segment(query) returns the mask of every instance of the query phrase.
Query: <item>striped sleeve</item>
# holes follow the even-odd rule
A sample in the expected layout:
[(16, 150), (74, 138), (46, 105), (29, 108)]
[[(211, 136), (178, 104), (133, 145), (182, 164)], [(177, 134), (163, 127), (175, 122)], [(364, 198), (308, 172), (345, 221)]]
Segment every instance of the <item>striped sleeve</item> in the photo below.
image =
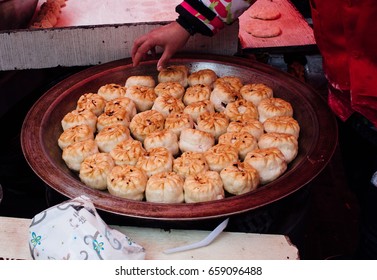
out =
[(186, 0), (176, 7), (176, 10), (179, 15), (177, 22), (190, 32), (190, 34), (200, 33), (204, 35), (211, 36), (215, 34), (227, 24), (231, 24), (233, 22), (248, 8), (256, 1), (254, 0)]

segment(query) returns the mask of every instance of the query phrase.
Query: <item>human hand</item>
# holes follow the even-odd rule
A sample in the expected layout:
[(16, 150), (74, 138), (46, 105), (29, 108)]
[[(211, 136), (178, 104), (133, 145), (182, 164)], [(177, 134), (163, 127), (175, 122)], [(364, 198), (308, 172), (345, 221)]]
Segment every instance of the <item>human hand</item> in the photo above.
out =
[(184, 28), (175, 21), (164, 26), (157, 28), (146, 34), (140, 37), (135, 40), (132, 49), (132, 54), (133, 66), (136, 66), (145, 58), (150, 50), (155, 55), (155, 47), (158, 46), (163, 48), (163, 52), (157, 64), (157, 70), (163, 69), (167, 64), (169, 59), (180, 49), (184, 47), (188, 40), (190, 36), (189, 32), (184, 29)]

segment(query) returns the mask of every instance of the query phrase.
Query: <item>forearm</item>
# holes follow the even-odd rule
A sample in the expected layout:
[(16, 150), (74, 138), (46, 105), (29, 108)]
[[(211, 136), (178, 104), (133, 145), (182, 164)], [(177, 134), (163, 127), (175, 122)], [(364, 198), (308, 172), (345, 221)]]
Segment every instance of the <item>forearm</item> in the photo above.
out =
[(215, 34), (227, 24), (231, 24), (248, 8), (256, 1), (254, 0), (222, 0), (218, 1), (210, 0), (205, 0), (201, 1), (197, 0), (186, 0), (176, 7), (176, 10), (179, 15), (177, 22), (187, 30), (188, 30), (190, 34), (200, 33), (207, 36), (211, 36)]

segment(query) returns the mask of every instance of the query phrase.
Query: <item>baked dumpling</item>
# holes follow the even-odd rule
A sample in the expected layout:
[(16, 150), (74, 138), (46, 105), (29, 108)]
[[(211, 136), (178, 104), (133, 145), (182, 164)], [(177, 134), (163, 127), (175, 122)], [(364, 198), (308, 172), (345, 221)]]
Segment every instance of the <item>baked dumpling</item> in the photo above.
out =
[(110, 101), (106, 102), (106, 104), (104, 110), (105, 111), (114, 111), (120, 108), (122, 108), (126, 109), (127, 113), (128, 116), (130, 120), (135, 116), (137, 112), (135, 103), (130, 99), (126, 97), (119, 97), (121, 98), (116, 98)]
[(132, 100), (135, 104), (137, 112), (142, 112), (151, 109), (157, 96), (154, 91), (154, 88), (152, 88), (145, 86), (141, 86), (136, 85), (128, 87), (127, 87), (125, 96)]
[(181, 99), (178, 99), (170, 95), (164, 94), (157, 97), (152, 107), (152, 111), (153, 110), (159, 111), (164, 117), (166, 117), (171, 113), (180, 113), (184, 111), (185, 106)]
[(134, 117), (131, 121), (129, 126), (132, 136), (136, 139), (143, 142), (146, 136), (154, 131), (158, 131), (164, 129), (164, 125), (165, 121), (164, 116), (159, 112), (155, 110), (150, 110), (141, 112), (134, 116)]
[(143, 170), (134, 166), (126, 165), (120, 166), (115, 166), (107, 176), (107, 188), (110, 194), (127, 199), (140, 201), (144, 199), (145, 191), (148, 178)]
[(243, 84), (240, 78), (236, 76), (222, 76), (224, 77), (219, 77), (214, 83), (214, 87), (215, 87), (221, 84), (230, 86), (234, 91), (239, 92), (243, 85)]
[(278, 148), (273, 147), (271, 148), (261, 149), (257, 149), (250, 152), (245, 156), (244, 162), (250, 165), (258, 171), (260, 179), (260, 184), (265, 184), (270, 182), (276, 179), (286, 171), (287, 167), (287, 163), (283, 154)]
[(63, 149), (62, 156), (62, 157), (69, 169), (73, 170), (74, 171), (78, 171), (80, 170), (80, 166), (84, 159), (89, 156), (94, 154), (99, 153), (98, 147), (96, 143), (93, 139), (89, 139), (83, 141), (77, 142), (70, 145)]
[(145, 154), (141, 156), (136, 164), (136, 166), (140, 168), (145, 171), (148, 177), (149, 177), (160, 172), (168, 172), (172, 171), (173, 161), (173, 157), (170, 151), (164, 147), (159, 147), (148, 150)]
[(162, 83), (158, 83), (154, 89), (157, 96), (159, 96), (163, 94), (167, 94), (181, 100), (185, 92), (185, 89), (180, 83), (176, 82), (160, 82)]
[(95, 137), (95, 141), (96, 141), (100, 151), (109, 153), (117, 144), (121, 142), (130, 138), (130, 133), (128, 128), (123, 125), (119, 124), (113, 124), (105, 127), (100, 131), (99, 131)]
[(94, 133), (93, 129), (88, 125), (86, 124), (82, 124), (72, 127), (71, 127), (63, 131), (63, 133), (59, 136), (58, 140), (58, 144), (61, 149), (63, 149), (68, 146), (74, 143), (90, 139), (94, 139)]
[(190, 74), (188, 78), (188, 82), (189, 86), (193, 86), (198, 84), (210, 86), (212, 89), (213, 85), (213, 84), (216, 80), (218, 78), (216, 72), (210, 69), (201, 69)]
[(214, 88), (211, 93), (210, 98), (210, 100), (213, 104), (217, 112), (223, 112), (228, 104), (242, 98), (238, 90), (236, 90), (233, 86), (228, 83), (216, 83), (215, 81), (215, 85)]
[(162, 172), (153, 175), (148, 179), (145, 192), (146, 201), (150, 202), (161, 203), (180, 203), (184, 202), (184, 193), (183, 191), (184, 179), (180, 176), (174, 172)]
[(182, 130), (189, 128), (194, 128), (194, 122), (192, 118), (189, 114), (183, 113), (170, 113), (166, 118), (165, 122), (164, 127), (169, 130), (176, 134), (179, 140), (179, 138)]
[(97, 131), (101, 131), (104, 127), (115, 124), (120, 124), (127, 127), (129, 126), (129, 117), (127, 112), (125, 108), (121, 107), (113, 110), (108, 110), (104, 111), (101, 115), (98, 116), (97, 123), (96, 128), (97, 126)]
[(204, 154), (206, 160), (209, 166), (209, 169), (213, 171), (220, 172), (223, 168), (239, 161), (238, 152), (236, 148), (228, 144), (216, 144), (216, 145), (207, 150)]
[(298, 142), (296, 137), (290, 134), (282, 133), (265, 133), (259, 138), (258, 143), (259, 148), (264, 149), (262, 148), (274, 147), (278, 148), (283, 154), (287, 163), (289, 163), (297, 156), (298, 152)]
[(212, 89), (209, 85), (200, 84), (196, 84), (187, 88), (183, 97), (183, 101), (186, 106), (192, 103), (197, 102), (204, 100), (209, 100), (210, 98), (211, 93)]
[(224, 112), (230, 121), (247, 120), (254, 119), (258, 119), (259, 116), (258, 113), (257, 107), (251, 102), (247, 101), (243, 99), (240, 99), (235, 101), (228, 104), (225, 109)]
[(229, 121), (227, 117), (224, 113), (218, 112), (209, 113), (211, 112), (205, 112), (200, 115), (199, 116), (197, 120), (197, 129), (203, 131), (207, 132), (211, 134), (217, 139), (223, 134), (227, 131), (227, 128), (229, 124)]
[(187, 79), (189, 74), (189, 70), (187, 66), (183, 65), (170, 65), (164, 69), (159, 72), (158, 77), (158, 81), (159, 83), (164, 82), (176, 82), (180, 83), (183, 87), (187, 87), (188, 83)]
[(90, 110), (97, 116), (99, 116), (104, 110), (106, 104), (106, 100), (103, 97), (96, 93), (86, 93), (82, 95), (81, 95), (78, 100), (76, 109), (80, 110), (82, 109), (86, 109)]
[(195, 102), (188, 105), (184, 108), (183, 112), (189, 114), (192, 118), (194, 122), (197, 122), (198, 116), (205, 112), (215, 113), (215, 108), (211, 101), (209, 100), (202, 100), (204, 101)]
[(300, 127), (298, 121), (293, 118), (294, 117), (286, 116), (276, 116), (278, 117), (273, 117), (266, 120), (263, 124), (264, 130), (268, 133), (273, 132), (290, 134), (297, 138), (299, 137)]
[(107, 101), (113, 100), (113, 99), (125, 96), (126, 88), (118, 84), (113, 83), (109, 83), (104, 85), (99, 88), (97, 93), (101, 96)]
[(145, 137), (144, 142), (144, 146), (146, 150), (147, 151), (148, 151), (154, 148), (160, 147), (164, 147), (168, 149), (172, 154), (174, 156), (178, 155), (179, 152), (178, 139), (177, 135), (173, 132), (169, 130), (165, 129), (161, 130), (152, 132)]
[(191, 203), (204, 202), (218, 200), (225, 198), (225, 192), (223, 187), (223, 183), (220, 176), (218, 172), (212, 171), (207, 171), (194, 175), (190, 175), (186, 177), (184, 185), (184, 195), (186, 203)]
[(235, 148), (238, 152), (238, 155), (241, 160), (243, 160), (248, 152), (252, 151), (258, 148), (258, 142), (256, 138), (249, 133), (247, 132), (228, 132), (224, 134), (222, 134), (219, 138), (218, 143), (221, 144), (226, 144), (230, 145)]
[(153, 77), (148, 75), (134, 75), (132, 76), (131, 76), (126, 79), (125, 86), (127, 88), (133, 86), (144, 86), (148, 87), (153, 88), (155, 87), (156, 83)]
[(85, 158), (80, 167), (79, 176), (80, 180), (86, 185), (92, 188), (100, 190), (107, 190), (107, 177), (108, 175), (115, 165), (113, 160), (111, 156), (107, 153), (97, 153), (92, 155)]
[(240, 195), (254, 190), (258, 187), (260, 179), (259, 178), (259, 174), (257, 170), (252, 167), (248, 164), (243, 162), (238, 162), (226, 167), (220, 172), (220, 176), (223, 182), (224, 188), (228, 193), (235, 195)]
[(209, 167), (203, 153), (199, 152), (193, 152), (187, 151), (189, 152), (183, 152), (181, 156), (174, 159), (173, 164), (173, 171), (175, 172), (184, 178), (185, 178), (189, 175), (193, 175), (209, 170)]
[(278, 116), (288, 116), (292, 117), (293, 115), (293, 109), (290, 103), (280, 98), (273, 97), (271, 98), (266, 98), (261, 101), (258, 106), (259, 120), (263, 123), (266, 119)]
[(75, 109), (64, 116), (61, 122), (61, 123), (63, 130), (65, 130), (71, 127), (78, 125), (85, 124), (91, 127), (94, 132), (96, 129), (97, 117), (91, 110), (85, 109)]
[(140, 157), (146, 153), (146, 151), (140, 141), (130, 138), (128, 139), (123, 141), (117, 144), (110, 152), (110, 154), (114, 161), (116, 165), (136, 165), (137, 162)]
[(264, 133), (264, 129), (263, 125), (259, 120), (253, 119), (248, 119), (250, 120), (233, 121), (229, 123), (227, 130), (227, 132), (247, 132), (253, 136), (257, 139)]
[(251, 83), (243, 86), (240, 90), (240, 92), (243, 98), (244, 99), (251, 102), (256, 106), (258, 106), (262, 99), (269, 98), (273, 97), (273, 89), (268, 86), (262, 83)]
[(207, 132), (195, 129), (184, 129), (186, 130), (182, 130), (179, 141), (179, 147), (181, 152), (193, 151), (194, 152), (205, 152), (215, 144), (215, 139), (213, 135)]

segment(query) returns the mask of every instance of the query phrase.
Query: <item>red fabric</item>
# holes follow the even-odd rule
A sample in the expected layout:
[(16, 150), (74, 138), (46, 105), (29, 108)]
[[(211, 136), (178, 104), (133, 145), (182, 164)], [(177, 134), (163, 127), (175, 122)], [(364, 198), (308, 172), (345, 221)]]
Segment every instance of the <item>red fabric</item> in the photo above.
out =
[(331, 85), (335, 90), (330, 90), (329, 97), (329, 105), (332, 109), (341, 119), (346, 120), (352, 113), (356, 111), (363, 115), (373, 123), (377, 128), (377, 5), (375, 0), (311, 0), (314, 31), (317, 43), (323, 58), (324, 68), (325, 73)]

